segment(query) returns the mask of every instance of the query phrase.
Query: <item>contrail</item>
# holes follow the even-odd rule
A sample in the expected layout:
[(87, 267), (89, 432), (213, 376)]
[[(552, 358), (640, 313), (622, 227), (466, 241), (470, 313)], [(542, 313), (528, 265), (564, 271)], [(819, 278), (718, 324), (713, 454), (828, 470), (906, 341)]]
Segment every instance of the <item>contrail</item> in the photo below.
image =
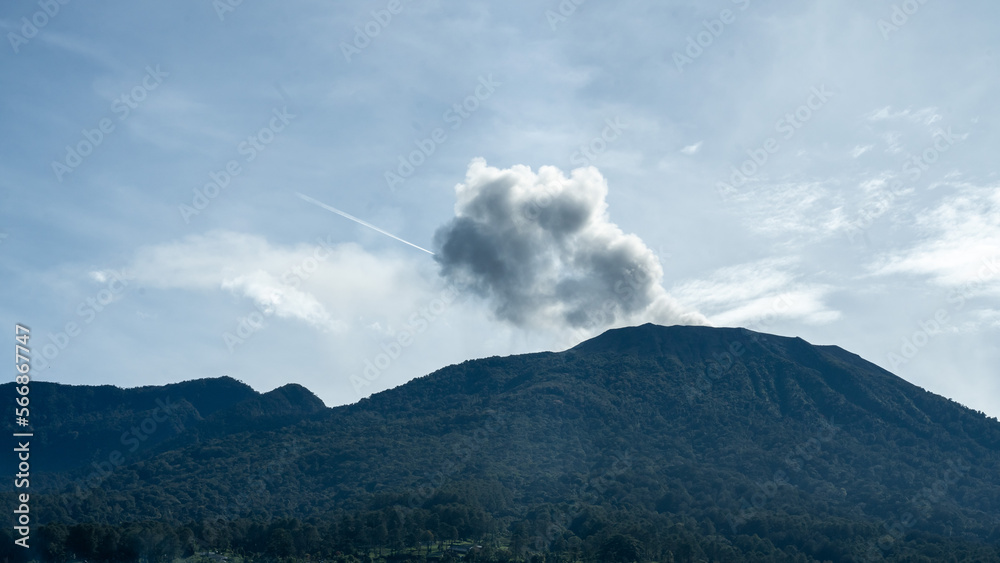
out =
[(434, 256), (434, 253), (421, 247), (396, 236), (379, 228), (353, 216), (303, 194), (299, 192), (295, 193), (304, 200), (314, 204), (320, 207), (353, 221), (410, 246), (425, 252)]

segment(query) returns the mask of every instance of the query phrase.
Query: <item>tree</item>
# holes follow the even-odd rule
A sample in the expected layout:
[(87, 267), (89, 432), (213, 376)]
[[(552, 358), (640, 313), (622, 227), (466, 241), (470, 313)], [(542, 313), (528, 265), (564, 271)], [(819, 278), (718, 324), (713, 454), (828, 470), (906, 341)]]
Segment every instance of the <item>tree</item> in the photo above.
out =
[(431, 554), (430, 553), (431, 546), (434, 540), (434, 535), (430, 530), (425, 530), (420, 533), (418, 537), (418, 541), (426, 545), (427, 555)]
[(276, 528), (271, 532), (266, 549), (269, 554), (279, 557), (288, 557), (295, 554), (295, 548), (294, 539), (289, 531), (283, 528)]
[(96, 525), (87, 523), (74, 525), (70, 529), (66, 545), (75, 558), (86, 559), (95, 558), (97, 549), (99, 542), (98, 530)]
[(57, 563), (66, 561), (68, 555), (66, 545), (69, 535), (69, 530), (64, 524), (58, 523), (52, 523), (44, 526), (39, 530), (42, 538), (42, 557), (44, 561)]
[(609, 563), (631, 563), (640, 561), (641, 555), (641, 547), (638, 541), (630, 535), (616, 534), (603, 541), (599, 550), (600, 560)]

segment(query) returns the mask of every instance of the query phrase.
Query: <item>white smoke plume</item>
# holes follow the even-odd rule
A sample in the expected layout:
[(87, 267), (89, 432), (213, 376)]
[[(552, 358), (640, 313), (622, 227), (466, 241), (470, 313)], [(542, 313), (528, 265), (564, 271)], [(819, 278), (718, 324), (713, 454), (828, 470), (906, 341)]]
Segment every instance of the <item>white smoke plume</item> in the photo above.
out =
[(441, 275), (456, 285), (464, 286), (488, 300), (498, 318), (523, 327), (567, 327), (575, 329), (594, 329), (647, 322), (662, 324), (707, 324), (702, 314), (682, 309), (661, 286), (663, 270), (656, 256), (636, 235), (626, 234), (609, 219), (607, 209), (607, 182), (595, 167), (574, 169), (568, 179), (558, 167), (542, 166), (537, 174), (522, 164), (504, 170), (488, 166), (482, 158), (471, 161), (464, 183), (456, 185), (455, 217), (435, 233), (435, 258), (441, 266)]

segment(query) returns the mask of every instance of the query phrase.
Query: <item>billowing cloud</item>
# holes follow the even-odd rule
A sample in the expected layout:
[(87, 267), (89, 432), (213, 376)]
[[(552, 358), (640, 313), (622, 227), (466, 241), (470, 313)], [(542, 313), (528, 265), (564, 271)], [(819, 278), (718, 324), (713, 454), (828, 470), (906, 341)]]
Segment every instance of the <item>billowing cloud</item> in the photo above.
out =
[(250, 273), (222, 279), (221, 288), (232, 291), (234, 294), (249, 298), (266, 314), (272, 313), (281, 318), (297, 319), (319, 328), (340, 330), (346, 327), (342, 321), (335, 321), (313, 294), (299, 289), (295, 286), (296, 277), (291, 283), (266, 271), (258, 269)]
[(469, 167), (465, 182), (456, 186), (455, 217), (435, 233), (436, 259), (445, 278), (487, 299), (497, 317), (519, 326), (538, 327), (552, 326), (586, 329), (650, 321), (665, 324), (704, 324), (704, 317), (679, 306), (660, 285), (663, 273), (657, 257), (636, 235), (626, 234), (609, 219), (606, 200), (608, 183), (594, 166), (573, 170), (568, 178), (556, 167), (542, 166), (537, 174), (522, 164), (504, 170), (488, 166), (483, 159), (474, 159)]

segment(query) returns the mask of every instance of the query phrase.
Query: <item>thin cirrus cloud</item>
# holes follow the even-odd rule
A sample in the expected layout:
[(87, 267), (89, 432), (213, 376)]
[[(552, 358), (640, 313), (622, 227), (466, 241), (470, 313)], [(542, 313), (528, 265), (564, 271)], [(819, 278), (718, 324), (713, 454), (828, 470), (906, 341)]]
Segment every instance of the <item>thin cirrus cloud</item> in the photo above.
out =
[(863, 146), (859, 145), (852, 149), (850, 153), (852, 158), (858, 158), (872, 149), (875, 146), (870, 144)]
[(703, 144), (702, 140), (695, 143), (684, 147), (683, 147), (680, 152), (685, 155), (691, 156), (699, 152)]
[(808, 163), (800, 173), (773, 176), (769, 168), (751, 178), (738, 190), (727, 193), (727, 202), (749, 230), (770, 237), (794, 237), (797, 245), (816, 243), (835, 236), (854, 243), (859, 234), (873, 226), (892, 225), (907, 221), (929, 200), (928, 196), (914, 197), (916, 187), (932, 187), (961, 177), (952, 167), (954, 155), (967, 147), (961, 145), (970, 136), (968, 132), (955, 133), (951, 124), (945, 123), (937, 107), (895, 110), (889, 105), (859, 115), (865, 125), (853, 133), (856, 138), (844, 148), (853, 161), (872, 153), (876, 146), (883, 146), (885, 156), (865, 159), (864, 163), (833, 167), (821, 174), (807, 173)]
[(705, 278), (685, 281), (671, 287), (669, 292), (683, 303), (696, 307), (704, 313), (712, 325), (761, 327), (779, 319), (795, 319), (811, 324), (822, 324), (837, 320), (841, 315), (840, 311), (830, 308), (824, 301), (825, 296), (834, 289), (826, 285), (802, 282), (794, 271), (794, 261), (786, 258), (779, 259), (772, 258), (718, 269)]
[(789, 182), (759, 183), (731, 197), (730, 204), (738, 210), (747, 228), (764, 235), (801, 235), (816, 238), (825, 238), (836, 234), (848, 225), (844, 210), (844, 195), (831, 182), (815, 181)]
[(871, 122), (901, 120), (907, 120), (916, 123), (921, 123), (928, 126), (942, 119), (937, 107), (927, 107), (916, 110), (908, 108), (902, 110), (894, 111), (890, 105), (885, 107), (875, 110), (867, 115), (867, 119)]
[(954, 194), (944, 199), (935, 207), (916, 216), (916, 225), (923, 235), (923, 240), (907, 249), (882, 255), (875, 260), (870, 268), (871, 273), (878, 276), (901, 274), (929, 277), (934, 283), (943, 286), (958, 286), (977, 281), (981, 291), (997, 291), (1000, 287), (1000, 185), (976, 186), (964, 184)]

